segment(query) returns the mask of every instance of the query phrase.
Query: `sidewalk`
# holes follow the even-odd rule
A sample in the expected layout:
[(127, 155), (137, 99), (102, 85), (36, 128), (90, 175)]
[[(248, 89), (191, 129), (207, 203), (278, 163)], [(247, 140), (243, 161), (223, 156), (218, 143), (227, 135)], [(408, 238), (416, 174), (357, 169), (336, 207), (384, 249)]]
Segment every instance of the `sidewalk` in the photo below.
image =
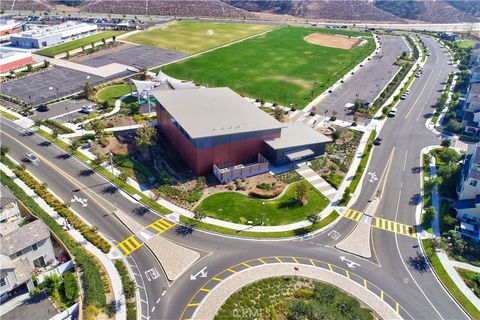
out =
[(307, 181), (315, 188), (331, 201), (336, 197), (337, 190), (334, 188), (326, 181), (319, 175), (314, 171), (307, 165), (304, 165), (295, 170)]
[[(116, 302), (116, 309), (115, 320), (122, 320), (126, 318), (125, 298), (120, 277), (112, 261), (107, 256), (96, 247), (89, 242), (75, 229), (68, 230), (70, 236), (88, 251), (94, 255), (102, 264), (109, 277), (115, 302)], [(2, 163), (0, 163), (0, 170), (4, 172), (8, 176), (14, 178), (15, 183), (24, 190), (26, 194), (32, 198), (35, 202), (61, 226), (66, 225), (65, 219), (58, 215), (54, 209), (53, 209), (20, 179), (16, 178), (15, 174), (6, 166)]]

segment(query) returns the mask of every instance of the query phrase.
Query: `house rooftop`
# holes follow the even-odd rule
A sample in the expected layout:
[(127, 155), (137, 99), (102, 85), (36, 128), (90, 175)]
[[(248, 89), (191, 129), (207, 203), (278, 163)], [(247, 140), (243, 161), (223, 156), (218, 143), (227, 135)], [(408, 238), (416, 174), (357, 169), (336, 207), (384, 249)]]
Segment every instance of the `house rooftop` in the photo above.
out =
[(258, 108), (254, 106), (242, 97), (229, 88), (221, 87), (222, 88), (190, 89), (170, 91), (153, 91), (151, 94), (192, 139), (227, 135), (279, 129), (286, 126), (279, 122)]
[(275, 150), (304, 146), (313, 145), (313, 144), (329, 142), (331, 141), (331, 139), (308, 126), (302, 122), (294, 122), (286, 124), (286, 127), (282, 129), (281, 133), (281, 137), (278, 138), (265, 140), (268, 145)]
[(40, 220), (36, 220), (23, 226), (8, 234), (4, 236), (0, 237), (0, 254), (3, 254), (9, 256), (19, 251), (43, 240), (49, 237), (50, 233), (46, 225)]
[(16, 198), (9, 189), (4, 186), (5, 185), (0, 184), (0, 211), (2, 211), (5, 207), (11, 203), (13, 203), (17, 202), (17, 199)]

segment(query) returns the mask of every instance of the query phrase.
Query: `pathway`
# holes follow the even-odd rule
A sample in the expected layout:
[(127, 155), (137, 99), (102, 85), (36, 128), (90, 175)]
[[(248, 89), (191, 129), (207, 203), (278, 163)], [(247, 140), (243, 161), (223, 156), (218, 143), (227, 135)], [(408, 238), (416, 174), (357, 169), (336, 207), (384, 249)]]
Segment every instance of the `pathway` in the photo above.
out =
[(309, 167), (306, 165), (301, 165), (296, 171), (326, 197), (331, 201), (334, 199), (337, 192), (338, 191), (334, 188), (326, 181), (319, 175)]

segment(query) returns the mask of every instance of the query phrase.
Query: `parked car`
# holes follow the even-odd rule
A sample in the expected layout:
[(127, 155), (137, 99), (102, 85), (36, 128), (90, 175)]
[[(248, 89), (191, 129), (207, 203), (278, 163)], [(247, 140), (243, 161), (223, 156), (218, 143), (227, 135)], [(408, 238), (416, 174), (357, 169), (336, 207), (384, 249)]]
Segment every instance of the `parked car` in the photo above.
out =
[(400, 97), (401, 100), (405, 100), (408, 96), (409, 95), (405, 93), (401, 95), (403, 96)]
[(373, 144), (377, 146), (381, 145), (383, 139), (381, 137), (377, 137), (374, 141)]
[(94, 111), (93, 106), (94, 105), (85, 105), (84, 107), (83, 105), (80, 112), (88, 114)]
[(38, 106), (36, 110), (40, 112), (45, 112), (50, 110), (47, 104), (42, 104)]
[(420, 71), (419, 73), (418, 71), (415, 75), (416, 78), (420, 77), (421, 75)]
[(32, 153), (26, 153), (25, 156), (26, 156), (26, 160), (34, 165), (38, 165), (40, 161), (37, 156)]
[(409, 93), (410, 95), (410, 89), (406, 89), (404, 93), (408, 95)]
[(395, 108), (393, 108), (388, 114), (389, 117), (395, 117), (397, 112), (397, 109)]

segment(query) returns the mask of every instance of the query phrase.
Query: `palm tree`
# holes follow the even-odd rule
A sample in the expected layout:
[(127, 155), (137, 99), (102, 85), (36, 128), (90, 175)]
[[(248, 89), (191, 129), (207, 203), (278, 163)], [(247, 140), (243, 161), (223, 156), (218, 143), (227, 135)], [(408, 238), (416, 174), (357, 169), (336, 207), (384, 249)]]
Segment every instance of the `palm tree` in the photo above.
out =
[(91, 122), (91, 127), (92, 129), (95, 133), (95, 138), (100, 138), (103, 134), (103, 130), (104, 130), (106, 126), (104, 122), (98, 119)]

